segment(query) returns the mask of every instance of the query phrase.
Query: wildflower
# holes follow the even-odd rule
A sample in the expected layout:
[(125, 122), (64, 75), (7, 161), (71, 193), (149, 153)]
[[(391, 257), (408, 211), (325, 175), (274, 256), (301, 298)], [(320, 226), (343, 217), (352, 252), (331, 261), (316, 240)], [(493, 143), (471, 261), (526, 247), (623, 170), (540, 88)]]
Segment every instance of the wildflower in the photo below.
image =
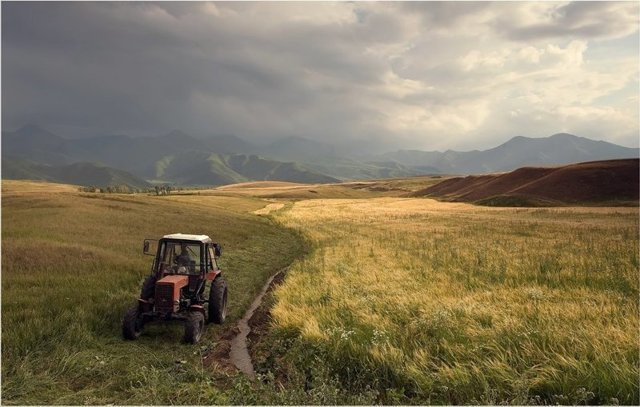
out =
[(387, 340), (387, 336), (386, 332), (376, 329), (374, 329), (373, 334), (372, 340), (372, 344), (376, 344), (384, 342)]
[(345, 341), (349, 340), (349, 338), (355, 333), (353, 330), (349, 330), (347, 331), (343, 331), (341, 334), (341, 340)]

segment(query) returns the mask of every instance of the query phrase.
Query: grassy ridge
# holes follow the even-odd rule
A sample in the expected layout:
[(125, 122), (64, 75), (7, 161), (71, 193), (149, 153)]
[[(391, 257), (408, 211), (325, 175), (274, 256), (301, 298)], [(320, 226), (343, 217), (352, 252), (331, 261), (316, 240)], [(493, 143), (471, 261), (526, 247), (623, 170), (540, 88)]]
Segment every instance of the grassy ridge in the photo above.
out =
[(131, 188), (147, 188), (151, 185), (144, 180), (125, 171), (97, 164), (85, 162), (79, 162), (67, 165), (57, 165), (55, 166), (35, 163), (27, 160), (17, 159), (8, 159), (6, 158), (2, 160), (2, 175), (4, 179), (10, 178), (16, 180), (26, 179), (35, 180), (45, 180), (50, 182), (67, 183), (87, 186), (92, 185), (102, 187), (106, 187), (112, 185), (126, 185)]
[(141, 254), (142, 239), (175, 232), (208, 234), (224, 246), (221, 264), (229, 284), (230, 324), (239, 318), (269, 275), (290, 263), (303, 249), (302, 238), (267, 219), (247, 213), (264, 206), (263, 202), (246, 198), (222, 197), (164, 197), (79, 194), (72, 188), (34, 183), (4, 182), (2, 202), (2, 404), (199, 404), (228, 403), (228, 396), (212, 384), (213, 376), (202, 368), (201, 353), (212, 346), (220, 327), (209, 324), (201, 347), (180, 344), (183, 331), (180, 324), (151, 326), (136, 343), (121, 340), (121, 320), (126, 309), (134, 304), (143, 278), (149, 271), (152, 258)]
[(314, 243), (314, 253), (293, 265), (284, 284), (275, 293), (274, 330), (262, 350), (259, 367), (266, 381), (279, 383), (283, 391), (250, 393), (240, 402), (292, 402), (300, 404), (337, 403), (500, 404), (556, 404), (637, 404), (639, 400), (638, 313), (638, 214), (635, 208), (502, 209), (411, 199), (385, 198), (365, 200), (321, 200), (296, 202), (292, 209), (276, 213), (280, 222), (303, 231)]

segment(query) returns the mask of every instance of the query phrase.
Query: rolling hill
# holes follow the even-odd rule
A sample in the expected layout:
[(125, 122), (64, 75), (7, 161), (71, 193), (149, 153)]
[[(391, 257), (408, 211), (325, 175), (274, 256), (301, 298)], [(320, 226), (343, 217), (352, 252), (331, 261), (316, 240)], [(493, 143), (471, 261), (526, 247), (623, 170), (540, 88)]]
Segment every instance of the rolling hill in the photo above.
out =
[(487, 205), (506, 206), (524, 206), (563, 203), (607, 203), (639, 201), (639, 185), (640, 159), (635, 159), (613, 160), (586, 162), (559, 167), (545, 168), (524, 167), (508, 173), (450, 178), (430, 187), (414, 192), (410, 196), (422, 196), (435, 197), (453, 201), (474, 202)]
[(166, 157), (159, 161), (156, 174), (158, 178), (185, 185), (223, 185), (251, 181), (273, 180), (306, 183), (329, 183), (339, 181), (334, 178), (310, 171), (296, 163), (288, 163), (270, 160), (255, 155), (235, 154), (221, 154), (198, 151), (188, 151), (183, 153)]
[(344, 181), (358, 179), (368, 179), (395, 178), (431, 174), (438, 174), (441, 172), (437, 168), (424, 166), (420, 167), (407, 166), (393, 161), (381, 162), (372, 161), (368, 162), (364, 161), (358, 161), (344, 157), (319, 156), (315, 158), (303, 161), (303, 165), (311, 170), (325, 174)]
[(99, 187), (104, 187), (116, 185), (126, 185), (132, 188), (137, 188), (142, 189), (151, 186), (149, 183), (125, 171), (112, 168), (91, 163), (75, 163), (67, 165), (52, 165), (40, 164), (21, 159), (3, 158), (2, 163), (2, 175), (3, 179), (16, 179), (43, 180), (52, 182), (87, 186), (91, 185)]
[(482, 151), (477, 150), (464, 152), (450, 150), (442, 152), (411, 150), (402, 150), (391, 153), (385, 153), (377, 158), (381, 160), (391, 160), (407, 166), (432, 166), (444, 173), (457, 174), (472, 174), (508, 171), (525, 166), (550, 165), (557, 165), (588, 161), (630, 158), (637, 158), (640, 154), (640, 150), (636, 148), (629, 148), (602, 141), (597, 141), (564, 133), (560, 133), (549, 137), (539, 138), (515, 137), (503, 144), (494, 148)]

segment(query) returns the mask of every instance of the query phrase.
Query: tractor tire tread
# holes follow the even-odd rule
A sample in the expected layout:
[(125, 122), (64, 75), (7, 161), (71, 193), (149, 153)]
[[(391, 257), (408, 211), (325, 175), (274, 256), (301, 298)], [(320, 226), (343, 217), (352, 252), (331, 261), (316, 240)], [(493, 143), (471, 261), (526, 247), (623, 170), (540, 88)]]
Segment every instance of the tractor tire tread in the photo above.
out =
[(212, 322), (218, 324), (222, 324), (226, 321), (227, 307), (227, 286), (226, 282), (222, 276), (218, 276), (211, 284), (208, 307), (209, 322)]
[(185, 323), (185, 327), (184, 342), (191, 344), (196, 344), (199, 342), (203, 332), (204, 326), (204, 316), (201, 312), (193, 311), (188, 314)]
[(139, 320), (139, 312), (138, 307), (131, 307), (124, 316), (122, 328), (123, 337), (128, 340), (136, 340), (140, 335), (142, 331), (142, 321)]

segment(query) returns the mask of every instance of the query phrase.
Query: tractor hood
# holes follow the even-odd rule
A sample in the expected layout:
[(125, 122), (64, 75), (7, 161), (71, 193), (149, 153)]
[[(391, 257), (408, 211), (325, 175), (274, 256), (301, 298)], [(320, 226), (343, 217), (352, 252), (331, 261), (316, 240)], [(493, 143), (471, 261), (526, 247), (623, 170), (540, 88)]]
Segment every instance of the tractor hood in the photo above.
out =
[(156, 282), (155, 297), (155, 306), (157, 311), (164, 312), (176, 312), (179, 307), (180, 294), (182, 288), (188, 285), (188, 276), (182, 275), (170, 275), (161, 279)]
[(163, 278), (159, 280), (158, 280), (156, 284), (166, 284), (177, 285), (181, 288), (187, 285), (188, 283), (188, 276), (184, 275), (168, 275)]

